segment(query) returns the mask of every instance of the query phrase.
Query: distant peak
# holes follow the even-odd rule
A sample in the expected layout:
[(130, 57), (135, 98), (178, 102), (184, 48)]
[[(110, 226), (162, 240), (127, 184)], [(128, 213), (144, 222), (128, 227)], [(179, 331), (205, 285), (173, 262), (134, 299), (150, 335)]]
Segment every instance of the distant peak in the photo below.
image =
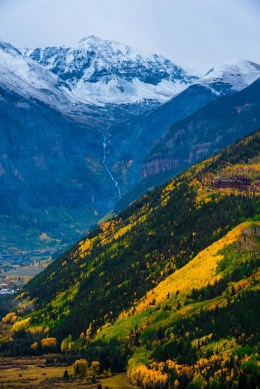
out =
[(213, 67), (206, 73), (204, 77), (210, 76), (214, 74), (215, 73), (223, 73), (236, 70), (236, 71), (243, 72), (247, 72), (254, 69), (259, 71), (260, 69), (260, 65), (251, 61), (243, 59), (235, 59), (228, 61), (217, 65)]
[(18, 55), (22, 53), (21, 52), (9, 43), (4, 41), (0, 39), (0, 49), (5, 50), (3, 51), (10, 53), (10, 54), (14, 54)]
[(106, 45), (110, 42), (105, 40), (104, 40), (97, 36), (93, 35), (88, 35), (90, 36), (84, 37), (78, 42), (77, 46), (82, 48), (87, 47), (98, 47)]
[(94, 41), (98, 42), (103, 41), (100, 37), (94, 35), (90, 35), (86, 37), (83, 37), (79, 42), (79, 44), (87, 42), (96, 42)]
[(198, 83), (211, 88), (213, 90), (219, 94), (228, 93), (232, 93), (235, 91), (239, 91), (247, 87), (260, 77), (260, 65), (250, 61), (242, 59), (244, 60), (232, 60), (215, 66), (208, 71), (203, 77), (198, 80)]

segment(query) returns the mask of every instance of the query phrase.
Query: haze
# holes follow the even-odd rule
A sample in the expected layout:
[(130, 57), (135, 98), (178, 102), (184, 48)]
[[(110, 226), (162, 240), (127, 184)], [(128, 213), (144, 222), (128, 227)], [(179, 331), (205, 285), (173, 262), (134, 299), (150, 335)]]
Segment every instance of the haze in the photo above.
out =
[(11, 43), (17, 47), (30, 47), (58, 45), (74, 45), (83, 37), (90, 35), (96, 35), (104, 39), (114, 40), (137, 48), (147, 52), (152, 52), (164, 55), (179, 64), (187, 68), (196, 69), (201, 73), (205, 72), (213, 65), (233, 59), (247, 59), (260, 63), (259, 43), (260, 39), (260, 1), (254, 0), (106, 0), (0, 0), (0, 38)]

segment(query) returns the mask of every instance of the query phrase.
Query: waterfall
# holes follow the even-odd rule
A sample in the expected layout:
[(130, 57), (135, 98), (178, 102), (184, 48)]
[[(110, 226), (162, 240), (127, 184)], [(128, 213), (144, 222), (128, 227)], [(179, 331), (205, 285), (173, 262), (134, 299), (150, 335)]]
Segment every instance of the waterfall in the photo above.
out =
[(106, 152), (107, 146), (108, 141), (110, 136), (110, 134), (107, 129), (106, 131), (103, 131), (103, 143), (102, 141), (103, 149), (103, 166), (111, 180), (114, 184), (116, 188), (118, 198), (121, 198), (121, 192), (120, 187), (118, 182), (113, 175), (107, 164)]

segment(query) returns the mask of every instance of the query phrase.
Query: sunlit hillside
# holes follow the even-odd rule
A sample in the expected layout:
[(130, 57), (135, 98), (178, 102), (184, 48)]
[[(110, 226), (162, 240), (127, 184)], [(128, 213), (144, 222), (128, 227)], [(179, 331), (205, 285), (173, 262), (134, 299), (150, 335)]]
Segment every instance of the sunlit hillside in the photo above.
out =
[(258, 362), (259, 277), (260, 191), (259, 176), (260, 136), (258, 131), (216, 155), (196, 165), (158, 189), (150, 191), (120, 214), (103, 223), (60, 257), (27, 285), (17, 298), (17, 308), (2, 320), (2, 336), (0, 340), (0, 352), (6, 355), (32, 354), (36, 355), (46, 352), (60, 352), (68, 362), (79, 356), (91, 362), (98, 361), (101, 369), (119, 371), (126, 369), (132, 382), (145, 388), (182, 388), (255, 387), (258, 377)]

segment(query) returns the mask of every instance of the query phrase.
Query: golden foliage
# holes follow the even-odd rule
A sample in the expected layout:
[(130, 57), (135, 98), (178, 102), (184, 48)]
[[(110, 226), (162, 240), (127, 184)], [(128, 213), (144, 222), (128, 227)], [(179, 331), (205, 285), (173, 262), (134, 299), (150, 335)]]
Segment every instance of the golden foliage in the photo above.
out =
[(86, 255), (91, 251), (92, 245), (91, 239), (87, 239), (84, 241), (80, 242), (79, 249), (79, 253), (80, 257), (84, 257)]
[(73, 340), (71, 335), (68, 336), (68, 337), (62, 340), (61, 345), (61, 352), (69, 352), (71, 351), (73, 347), (75, 342)]
[(41, 344), (42, 348), (55, 349), (57, 346), (57, 339), (54, 337), (48, 337), (50, 338), (45, 338), (41, 339)]
[(91, 363), (91, 366), (90, 366), (92, 370), (96, 373), (98, 373), (100, 370), (100, 362), (95, 360), (96, 361), (92, 361)]
[(168, 375), (157, 370), (148, 369), (145, 365), (140, 365), (135, 368), (130, 369), (128, 373), (128, 376), (131, 382), (132, 382), (136, 385), (144, 387), (142, 388), (158, 387), (162, 388), (162, 389), (167, 387)]
[(15, 322), (12, 327), (12, 331), (14, 332), (19, 331), (19, 330), (28, 328), (30, 321), (30, 317), (27, 318), (19, 321), (17, 321)]
[[(242, 235), (244, 230), (250, 227), (251, 223), (249, 222), (244, 222), (225, 235), (225, 236), (203, 250), (192, 260), (182, 268), (178, 270), (161, 282), (153, 289), (146, 294), (135, 308), (135, 312), (136, 314), (150, 307), (151, 303), (155, 301), (157, 306), (164, 301), (165, 301), (170, 294), (174, 294), (178, 291), (183, 294), (187, 295), (191, 292), (193, 288), (201, 288), (213, 283), (221, 277), (216, 275), (216, 270), (218, 262), (224, 257), (218, 254), (220, 250), (238, 240)], [(122, 312), (121, 318), (127, 316), (128, 312)], [(260, 225), (259, 221), (257, 224)]]
[(249, 162), (251, 163), (245, 164), (241, 164), (229, 165), (225, 167), (226, 168), (222, 170), (221, 175), (221, 176), (228, 177), (239, 175), (243, 175), (249, 177), (253, 179), (259, 176), (260, 172), (260, 163), (253, 160)]
[(16, 321), (17, 317), (16, 313), (15, 312), (11, 312), (9, 313), (5, 316), (2, 318), (2, 322), (5, 324), (12, 324)]
[(79, 374), (81, 376), (85, 376), (89, 365), (88, 366), (88, 361), (85, 359), (79, 359), (75, 361), (73, 365), (74, 374)]
[(34, 351), (37, 351), (38, 349), (38, 342), (37, 341), (33, 343), (32, 343), (30, 348)]
[(28, 332), (34, 335), (43, 333), (44, 331), (44, 327), (42, 326), (32, 326), (34, 327), (29, 327), (28, 330)]

